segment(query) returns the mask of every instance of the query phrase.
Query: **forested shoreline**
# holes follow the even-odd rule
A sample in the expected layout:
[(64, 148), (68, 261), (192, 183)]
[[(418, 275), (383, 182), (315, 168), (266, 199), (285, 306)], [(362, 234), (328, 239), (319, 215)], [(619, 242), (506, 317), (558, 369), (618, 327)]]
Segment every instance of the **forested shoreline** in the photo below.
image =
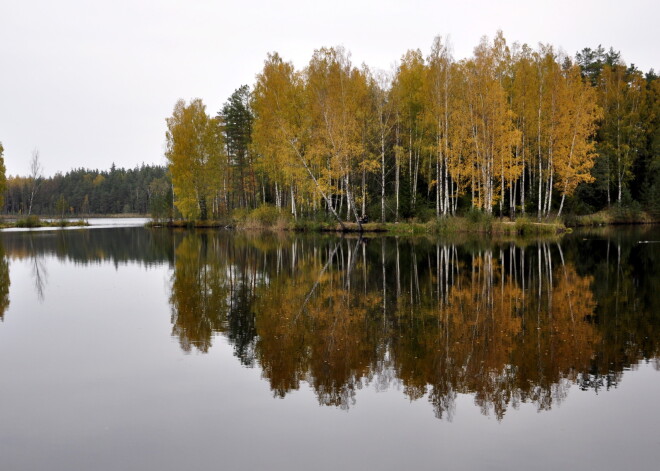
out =
[[(63, 174), (59, 173), (51, 177), (34, 179), (30, 177), (11, 176), (7, 179), (4, 200), (4, 213), (11, 215), (53, 215), (69, 217), (83, 217), (91, 215), (122, 214), (148, 214), (157, 206), (171, 205), (171, 183), (165, 167), (156, 165), (142, 165), (133, 169), (116, 168), (113, 164), (110, 170), (75, 169)], [(32, 208), (30, 202), (33, 191)], [(169, 196), (169, 201), (163, 201)]]
[(469, 59), (455, 61), (449, 45), (437, 37), (427, 57), (418, 50), (407, 51), (392, 74), (352, 65), (349, 53), (341, 48), (317, 49), (306, 67), (300, 71), (276, 53), (269, 54), (253, 85), (238, 87), (215, 117), (209, 115), (201, 99), (178, 100), (168, 123), (166, 154), (174, 188), (174, 204), (185, 220), (222, 219), (236, 212), (271, 206), (291, 219), (331, 219), (339, 222), (425, 220), (477, 210), (493, 216), (553, 218), (566, 214), (588, 214), (613, 206), (658, 212), (660, 197), (660, 165), (658, 147), (658, 101), (660, 82), (653, 70), (646, 73), (624, 63), (619, 52), (585, 48), (573, 58), (548, 45), (508, 45), (500, 31), (492, 41), (484, 38)]
[(35, 169), (30, 176), (10, 176), (4, 183), (4, 214), (59, 214), (75, 215), (150, 213), (157, 219), (234, 221), (249, 218), (322, 221), (335, 224), (408, 221), (420, 222), (477, 212), (514, 220), (522, 216), (542, 221), (620, 209), (646, 214), (656, 221), (660, 216), (660, 81), (652, 68), (647, 74), (624, 62), (615, 49), (585, 48), (572, 57), (540, 43), (536, 50), (526, 45), (508, 44), (501, 32), (491, 41), (484, 37), (470, 58), (456, 60), (447, 41), (436, 37), (427, 56), (418, 49), (406, 52), (391, 73), (351, 64), (350, 53), (342, 48), (318, 48), (305, 68), (298, 70), (277, 53), (268, 54), (254, 84), (240, 86), (213, 117), (200, 99), (179, 100), (167, 122), (165, 166), (145, 165), (131, 169), (90, 170), (77, 169), (45, 179)]

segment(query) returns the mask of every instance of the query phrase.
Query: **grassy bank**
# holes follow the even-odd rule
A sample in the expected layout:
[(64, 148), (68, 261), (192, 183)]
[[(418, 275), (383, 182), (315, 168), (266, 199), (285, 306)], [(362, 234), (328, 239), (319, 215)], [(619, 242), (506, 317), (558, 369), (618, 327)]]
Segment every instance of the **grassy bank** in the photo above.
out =
[(30, 228), (53, 227), (82, 227), (89, 226), (88, 222), (84, 220), (76, 220), (72, 221), (64, 219), (49, 221), (43, 220), (37, 216), (28, 216), (28, 217), (19, 219), (14, 222), (6, 221), (2, 221), (0, 224), (0, 228)]
[(157, 228), (176, 228), (180, 229), (193, 228), (233, 228), (234, 226), (231, 221), (208, 220), (204, 221), (190, 221), (182, 220), (160, 221), (151, 220), (145, 224), (146, 227)]
[(592, 214), (576, 216), (569, 215), (564, 218), (566, 225), (572, 227), (592, 227), (612, 225), (639, 224), (660, 224), (660, 214), (654, 215), (635, 207), (620, 207), (614, 206), (614, 207)]
[[(390, 235), (445, 235), (467, 233), (490, 235), (549, 235), (560, 234), (569, 231), (563, 223), (552, 221), (540, 223), (532, 219), (520, 218), (516, 221), (500, 220), (479, 211), (472, 211), (463, 216), (449, 217), (423, 222), (412, 221), (395, 223), (391, 222), (385, 223), (374, 222), (361, 224), (363, 232), (374, 233), (384, 233)], [(153, 221), (147, 224), (150, 227), (188, 228), (234, 228), (240, 230), (263, 230), (313, 232), (360, 232), (360, 226), (354, 222), (344, 222), (343, 226), (333, 220), (315, 220), (293, 219), (288, 213), (279, 212), (275, 207), (263, 206), (251, 211), (235, 211), (231, 219), (223, 221)]]

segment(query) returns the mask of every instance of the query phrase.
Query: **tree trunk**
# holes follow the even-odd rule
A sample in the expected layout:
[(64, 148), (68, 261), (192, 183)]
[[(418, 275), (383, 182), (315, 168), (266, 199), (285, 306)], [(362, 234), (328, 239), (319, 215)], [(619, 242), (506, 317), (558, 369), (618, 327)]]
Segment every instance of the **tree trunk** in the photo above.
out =
[(366, 171), (363, 167), (362, 172), (362, 202), (361, 215), (364, 219), (366, 212), (366, 202), (367, 198), (366, 191)]
[(526, 169), (525, 160), (525, 122), (523, 117), (522, 145), (522, 177), (520, 193), (521, 197), (521, 211), (523, 218), (525, 215), (525, 167)]
[(296, 147), (294, 142), (289, 141), (299, 159), (311, 178), (316, 188), (324, 199), (328, 207), (341, 226), (342, 230), (346, 230), (346, 226), (344, 224), (341, 218), (337, 213), (332, 205), (332, 203), (329, 198), (326, 194), (322, 189), (316, 178), (312, 172), (304, 158)]
[(349, 174), (346, 174), (345, 179), (346, 190), (348, 205), (352, 209), (356, 222), (358, 226), (358, 230), (363, 233), (363, 229), (362, 225), (361, 220), (357, 212), (357, 209), (350, 188)]
[[(436, 179), (437, 177), (436, 184), (436, 218), (440, 218), (440, 200), (441, 190), (440, 183), (441, 179), (440, 162), (440, 152), (436, 152)], [(439, 139), (438, 140), (438, 147), (440, 146)]]
[(381, 222), (384, 223), (385, 221), (385, 137), (383, 132), (381, 130)]
[(297, 220), (297, 210), (295, 200), (294, 190), (294, 186), (293, 183), (290, 187), (291, 203), (291, 210), (295, 220)]

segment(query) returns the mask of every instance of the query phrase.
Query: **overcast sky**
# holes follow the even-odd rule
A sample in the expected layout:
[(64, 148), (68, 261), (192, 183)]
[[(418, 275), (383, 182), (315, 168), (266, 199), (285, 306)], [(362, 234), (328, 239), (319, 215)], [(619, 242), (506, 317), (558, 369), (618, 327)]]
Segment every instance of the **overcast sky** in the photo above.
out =
[(121, 0), (0, 0), (0, 142), (4, 144), (7, 175), (26, 175), (32, 151), (38, 148), (46, 176), (80, 167), (107, 169), (112, 164), (131, 168), (144, 162), (164, 164), (165, 118), (169, 116), (177, 99), (202, 98), (213, 116), (230, 94), (242, 84), (252, 84), (268, 52), (275, 51), (301, 69), (318, 47), (342, 45), (352, 53), (353, 63), (389, 70), (407, 49), (420, 48), (427, 55), (434, 35), (450, 36), (456, 60), (470, 56), (480, 37), (503, 30), (508, 43), (550, 43), (572, 55), (584, 47), (611, 46), (622, 52), (624, 60), (646, 70), (660, 67), (659, 36), (660, 0), (647, 0), (457, 1), (332, 0), (324, 2), (302, 1)]

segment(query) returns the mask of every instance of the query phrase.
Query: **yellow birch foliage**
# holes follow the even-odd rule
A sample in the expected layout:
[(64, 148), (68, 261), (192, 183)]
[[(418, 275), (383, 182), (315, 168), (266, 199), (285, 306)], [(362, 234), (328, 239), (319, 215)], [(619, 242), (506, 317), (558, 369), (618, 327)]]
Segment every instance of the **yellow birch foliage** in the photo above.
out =
[(555, 188), (561, 192), (562, 196), (571, 196), (578, 184), (582, 182), (590, 182), (594, 180), (590, 173), (592, 167), (597, 156), (592, 138), (596, 130), (597, 121), (602, 117), (602, 112), (597, 102), (596, 90), (581, 78), (580, 70), (577, 65), (573, 65), (564, 71), (562, 89), (560, 99), (560, 116), (558, 123), (557, 141), (555, 148), (554, 164), (557, 177)]
[(205, 106), (200, 99), (193, 99), (188, 106), (183, 99), (176, 103), (172, 116), (166, 119), (168, 129), (166, 134), (167, 142), (166, 156), (172, 177), (175, 197), (175, 204), (185, 219), (206, 218), (210, 204), (215, 197), (223, 169), (224, 151), (217, 121), (206, 114)]

